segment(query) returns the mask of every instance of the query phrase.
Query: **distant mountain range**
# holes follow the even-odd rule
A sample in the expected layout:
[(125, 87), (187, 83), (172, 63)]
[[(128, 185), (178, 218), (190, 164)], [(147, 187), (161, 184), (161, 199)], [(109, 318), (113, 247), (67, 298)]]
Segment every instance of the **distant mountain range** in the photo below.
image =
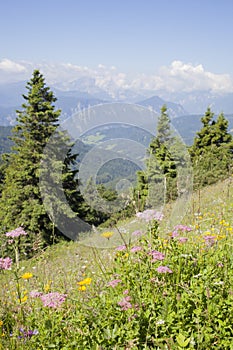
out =
[[(166, 91), (135, 91), (127, 89), (117, 89), (113, 86), (113, 82), (109, 83), (109, 90), (101, 88), (95, 84), (95, 80), (89, 77), (84, 77), (62, 86), (50, 86), (57, 98), (56, 107), (62, 110), (61, 121), (84, 109), (89, 107), (106, 103), (120, 102), (131, 103), (142, 106), (154, 111), (159, 115), (162, 105), (167, 104), (168, 112), (174, 126), (184, 139), (187, 144), (192, 143), (193, 138), (201, 126), (200, 119), (209, 105), (215, 114), (217, 114), (223, 111), (228, 119), (230, 128), (233, 132), (233, 93), (221, 95), (215, 95), (211, 92), (202, 91), (189, 93), (181, 93), (177, 92), (169, 93)], [(26, 81), (0, 85), (0, 125), (5, 126), (14, 125), (16, 120), (16, 110), (21, 108), (21, 106), (24, 101), (22, 95), (27, 92), (26, 85)]]
[[(153, 96), (148, 98), (140, 94), (136, 94), (130, 90), (118, 91), (117, 96), (113, 96), (97, 87), (93, 87), (92, 89), (85, 87), (83, 81), (80, 82), (80, 89), (86, 88), (85, 91), (80, 90), (76, 90), (79, 82), (76, 81), (71, 87), (75, 90), (68, 90), (64, 91), (54, 87), (52, 89), (57, 98), (56, 107), (62, 110), (61, 120), (63, 120), (71, 116), (75, 113), (88, 107), (100, 104), (120, 101), (130, 103), (134, 103), (153, 109), (158, 115), (163, 104), (167, 105), (170, 117), (173, 118), (187, 113), (182, 105), (167, 101), (157, 96)], [(25, 87), (26, 83), (25, 81), (23, 82), (0, 85), (0, 125), (13, 125), (15, 122), (16, 115), (15, 111), (20, 108), (23, 101), (22, 95), (26, 93), (27, 91)]]

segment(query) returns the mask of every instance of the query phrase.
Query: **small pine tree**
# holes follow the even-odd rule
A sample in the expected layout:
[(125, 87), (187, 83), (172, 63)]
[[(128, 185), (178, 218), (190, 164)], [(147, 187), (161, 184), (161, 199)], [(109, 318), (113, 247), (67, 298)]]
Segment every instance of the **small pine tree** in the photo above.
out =
[(135, 200), (140, 203), (140, 210), (146, 206), (153, 206), (155, 207), (161, 205), (164, 201), (168, 201), (177, 197), (177, 188), (176, 184), (177, 170), (176, 163), (174, 158), (172, 149), (176, 139), (173, 135), (171, 130), (170, 119), (167, 113), (167, 108), (164, 104), (161, 109), (161, 114), (158, 120), (157, 127), (157, 135), (151, 141), (148, 150), (148, 155), (149, 157), (146, 162), (146, 170), (138, 172), (138, 176), (137, 187), (135, 191)]
[(228, 177), (232, 168), (233, 158), (233, 140), (232, 136), (228, 131), (228, 122), (223, 113), (221, 113), (214, 121), (214, 114), (209, 107), (204, 115), (201, 119), (203, 125), (200, 131), (198, 131), (193, 144), (189, 149), (194, 169), (194, 181), (195, 187), (203, 186), (209, 184), (211, 184), (221, 179)]

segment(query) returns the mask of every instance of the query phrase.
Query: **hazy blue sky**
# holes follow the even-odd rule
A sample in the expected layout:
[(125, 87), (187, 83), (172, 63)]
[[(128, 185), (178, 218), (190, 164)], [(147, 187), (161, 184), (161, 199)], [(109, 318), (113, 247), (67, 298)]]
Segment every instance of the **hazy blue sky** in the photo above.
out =
[(8, 0), (1, 1), (0, 22), (1, 44), (0, 59), (7, 58), (14, 60), (44, 61), (49, 62), (66, 62), (93, 67), (99, 64), (113, 65), (126, 72), (154, 72), (160, 65), (169, 65), (174, 59), (195, 64), (201, 63), (207, 70), (217, 73), (229, 73), (233, 75), (233, 0), (227, 0), (102, 0)]

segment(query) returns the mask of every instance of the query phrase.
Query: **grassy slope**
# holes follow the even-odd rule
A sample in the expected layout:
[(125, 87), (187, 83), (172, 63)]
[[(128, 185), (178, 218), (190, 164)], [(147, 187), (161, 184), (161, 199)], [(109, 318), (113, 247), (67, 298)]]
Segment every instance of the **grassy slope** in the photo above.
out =
[[(29, 269), (33, 268), (36, 275), (43, 275), (46, 280), (52, 280), (55, 285), (59, 285), (62, 280), (65, 279), (62, 284), (72, 282), (72, 278), (81, 277), (84, 272), (87, 269), (95, 273), (98, 269), (99, 265), (108, 265), (109, 258), (111, 261), (111, 252), (117, 245), (124, 244), (122, 238), (128, 242), (131, 233), (137, 230), (146, 231), (146, 224), (135, 217), (118, 223), (118, 228), (109, 229), (115, 233), (109, 240), (101, 236), (101, 231), (86, 239), (81, 242), (76, 242), (62, 243), (51, 247), (42, 255), (29, 261), (24, 261), (22, 269)], [(199, 226), (200, 233), (210, 228), (222, 220), (228, 221), (232, 221), (233, 197), (233, 178), (208, 187), (207, 187), (193, 194), (191, 200), (187, 203), (185, 208), (182, 207), (181, 217), (185, 214), (183, 218), (182, 223), (195, 227)], [(171, 210), (171, 204), (165, 208), (165, 213), (167, 217), (161, 225), (161, 234), (168, 233), (171, 227), (167, 228), (167, 224)], [(122, 234), (119, 236), (118, 229)], [(104, 231), (110, 231), (105, 229)]]
[[(21, 267), (19, 275), (25, 272), (33, 272), (33, 278), (21, 282), (21, 290), (22, 294), (34, 289), (38, 290), (42, 290), (47, 293), (50, 291), (66, 292), (70, 297), (72, 302), (72, 295), (77, 295), (77, 282), (86, 277), (91, 277), (100, 291), (110, 276), (107, 275), (108, 268), (112, 263), (112, 254), (114, 245), (124, 243), (121, 239), (121, 235), (117, 234), (117, 229), (113, 229), (114, 233), (110, 239), (105, 238), (96, 233), (92, 240), (88, 242), (94, 247), (86, 246), (83, 242), (77, 242), (63, 243), (51, 247), (41, 255), (29, 261), (21, 262)], [(225, 181), (201, 190), (193, 194), (192, 198), (182, 210), (186, 209), (186, 214), (183, 218), (183, 223), (193, 227), (195, 231), (188, 233), (190, 241), (198, 243), (199, 236), (213, 234), (218, 231), (219, 237), (222, 231), (232, 233), (233, 221), (232, 223), (233, 193), (232, 178)], [(1, 275), (0, 286), (0, 320), (6, 303), (8, 303), (9, 310), (14, 310), (17, 302), (16, 296), (15, 283), (12, 278), (11, 272)], [(123, 222), (119, 222), (118, 229), (124, 238), (136, 229), (146, 230), (145, 224), (135, 218)], [(168, 228), (165, 220), (160, 231), (161, 235), (169, 233), (170, 228)], [(167, 208), (167, 217), (169, 220), (170, 205)], [(70, 345), (61, 349), (73, 349)], [(105, 249), (97, 248), (93, 248), (105, 246)], [(25, 304), (25, 310), (27, 310), (27, 301)], [(12, 350), (12, 347), (3, 348)], [(96, 290), (92, 293), (99, 293)], [(12, 311), (8, 314), (12, 316)], [(106, 279), (105, 283), (102, 279)], [(86, 295), (90, 298), (89, 294)]]

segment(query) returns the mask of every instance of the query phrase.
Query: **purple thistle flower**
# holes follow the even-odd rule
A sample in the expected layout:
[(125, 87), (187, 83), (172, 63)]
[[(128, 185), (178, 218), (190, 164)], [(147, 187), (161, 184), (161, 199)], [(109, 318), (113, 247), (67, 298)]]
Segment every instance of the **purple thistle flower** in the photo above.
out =
[(114, 250), (118, 251), (122, 251), (126, 250), (126, 245), (122, 245), (120, 246), (119, 246)]
[(147, 222), (154, 220), (160, 221), (162, 220), (164, 215), (162, 213), (152, 209), (148, 209), (142, 212), (138, 212), (136, 215), (137, 217), (146, 221)]
[(169, 267), (165, 266), (160, 266), (157, 268), (157, 272), (160, 273), (173, 273), (173, 272)]
[(108, 282), (107, 286), (110, 286), (114, 288), (120, 283), (123, 281), (120, 279), (116, 279), (114, 280), (113, 280), (109, 282)]
[(152, 250), (152, 251), (148, 253), (148, 254), (152, 256), (152, 262), (160, 261), (164, 260), (165, 256), (166, 255), (158, 251), (154, 250)]
[(131, 299), (131, 297), (129, 296), (124, 297), (119, 303), (118, 301), (118, 304), (121, 308), (122, 311), (125, 311), (131, 308), (132, 308), (132, 304), (129, 302)]
[(60, 306), (66, 299), (67, 295), (65, 294), (61, 294), (57, 292), (50, 292), (52, 293), (45, 294), (40, 296), (41, 301), (42, 299), (43, 306), (47, 307), (56, 308)]
[(8, 257), (4, 258), (0, 258), (0, 269), (5, 270), (9, 270), (11, 267), (12, 263), (12, 259)]
[(16, 228), (16, 229), (6, 233), (6, 236), (9, 237), (15, 238), (20, 236), (23, 235), (27, 235), (27, 234), (22, 227), (20, 227)]
[(142, 250), (142, 247), (140, 246), (135, 246), (131, 248), (130, 251), (133, 252), (137, 252)]

